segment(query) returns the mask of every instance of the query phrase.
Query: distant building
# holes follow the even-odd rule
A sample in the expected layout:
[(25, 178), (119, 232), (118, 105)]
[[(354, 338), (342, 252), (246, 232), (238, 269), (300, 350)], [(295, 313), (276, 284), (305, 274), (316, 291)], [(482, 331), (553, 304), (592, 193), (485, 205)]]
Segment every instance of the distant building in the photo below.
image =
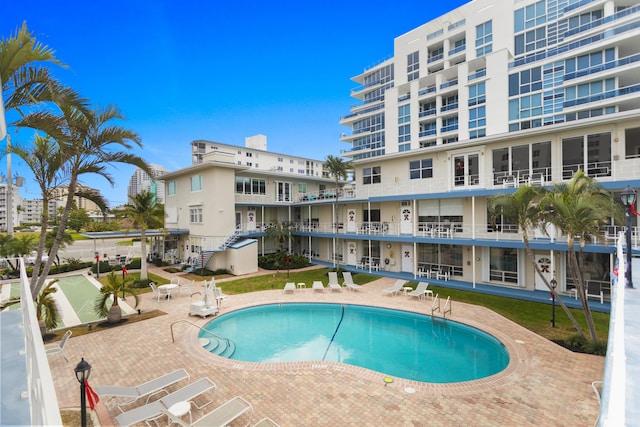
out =
[(157, 203), (164, 204), (165, 198), (164, 181), (155, 179), (169, 172), (167, 169), (158, 165), (150, 165), (152, 173), (152, 178), (145, 172), (139, 168), (137, 168), (131, 177), (128, 188), (128, 199), (144, 191), (148, 191), (155, 195)]
[(7, 232), (9, 218), (12, 218), (13, 227), (19, 225), (18, 208), (21, 203), (21, 198), (19, 194), (19, 188), (16, 186), (12, 186), (11, 190), (11, 205), (13, 213), (9, 216), (7, 207), (8, 205), (8, 198), (9, 194), (7, 190), (8, 186), (6, 182), (0, 183), (0, 232)]
[(210, 141), (198, 140), (192, 142), (192, 165), (201, 164), (208, 154), (220, 151), (234, 156), (234, 163), (238, 166), (244, 166), (256, 171), (267, 172), (271, 172), (318, 177), (322, 177), (322, 169), (323, 161), (272, 152), (267, 152), (267, 137), (263, 135), (256, 135), (245, 138), (245, 147)]
[[(96, 203), (88, 199), (83, 197), (75, 196), (74, 199), (76, 203), (76, 207), (79, 209), (83, 209), (89, 213), (89, 214), (101, 212), (101, 210)], [(66, 185), (59, 187), (52, 192), (52, 200), (54, 200), (66, 202), (68, 193), (68, 188)], [(78, 184), (77, 187), (77, 191), (81, 190), (86, 191), (92, 192), (96, 194), (100, 194), (99, 190), (92, 189)]]
[[(26, 199), (22, 198), (19, 207), (19, 224), (41, 223), (43, 212), (43, 199)], [(64, 206), (62, 201), (58, 200), (51, 200), (49, 203), (48, 210), (50, 219), (52, 219), (56, 214), (58, 207)]]

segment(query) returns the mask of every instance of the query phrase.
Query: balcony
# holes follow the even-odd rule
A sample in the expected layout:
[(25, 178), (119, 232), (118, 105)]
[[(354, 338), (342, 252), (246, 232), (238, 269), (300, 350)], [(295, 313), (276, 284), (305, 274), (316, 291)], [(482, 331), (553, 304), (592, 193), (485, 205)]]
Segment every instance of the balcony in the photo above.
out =
[(450, 111), (453, 110), (457, 110), (459, 106), (458, 103), (459, 102), (455, 102), (450, 104), (442, 106), (440, 110), (442, 112)]
[(434, 55), (428, 58), (427, 63), (430, 64), (444, 59), (444, 54), (442, 53), (438, 53), (440, 54)]

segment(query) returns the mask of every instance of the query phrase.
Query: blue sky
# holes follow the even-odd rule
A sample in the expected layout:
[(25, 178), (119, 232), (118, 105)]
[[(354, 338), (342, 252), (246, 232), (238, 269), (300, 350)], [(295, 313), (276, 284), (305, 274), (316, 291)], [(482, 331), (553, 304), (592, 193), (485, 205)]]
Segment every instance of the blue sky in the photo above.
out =
[[(349, 131), (338, 123), (356, 101), (348, 95), (357, 84), (349, 79), (367, 67), (392, 55), (394, 38), (466, 2), (461, 1), (439, 2), (408, 0), (398, 3), (375, 1), (263, 1), (259, 2), (209, 1), (135, 1), (130, 0), (64, 1), (37, 0), (25, 3), (11, 2), (3, 6), (0, 15), (0, 37), (9, 37), (24, 20), (37, 38), (55, 50), (57, 57), (70, 67), (54, 71), (60, 80), (76, 89), (96, 106), (117, 105), (128, 119), (124, 124), (142, 136), (143, 149), (134, 151), (150, 163), (162, 165), (171, 171), (190, 165), (190, 142), (198, 138), (243, 146), (245, 136), (261, 134), (267, 135), (269, 151), (322, 159), (350, 147), (339, 140), (340, 133)], [(112, 189), (104, 179), (85, 176), (83, 183), (100, 189), (112, 206), (126, 202), (127, 185), (134, 168), (121, 165), (110, 170), (117, 182)], [(27, 198), (39, 198), (38, 192), (23, 163), (13, 156), (12, 170), (27, 178), (20, 194)], [(29, 143), (26, 131), (16, 134), (10, 129), (13, 142)], [(3, 157), (0, 172), (6, 176), (6, 161)]]

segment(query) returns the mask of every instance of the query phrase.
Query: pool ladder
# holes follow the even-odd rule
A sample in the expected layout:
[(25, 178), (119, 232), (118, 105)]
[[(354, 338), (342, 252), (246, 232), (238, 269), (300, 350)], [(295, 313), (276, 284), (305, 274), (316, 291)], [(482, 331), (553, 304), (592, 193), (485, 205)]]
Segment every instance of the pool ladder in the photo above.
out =
[(432, 304), (432, 310), (431, 308), (432, 315), (432, 319), (436, 318), (435, 313), (440, 312), (444, 321), (448, 312), (451, 317), (452, 312), (450, 296), (448, 296), (443, 308), (441, 306), (441, 299), (437, 293)]

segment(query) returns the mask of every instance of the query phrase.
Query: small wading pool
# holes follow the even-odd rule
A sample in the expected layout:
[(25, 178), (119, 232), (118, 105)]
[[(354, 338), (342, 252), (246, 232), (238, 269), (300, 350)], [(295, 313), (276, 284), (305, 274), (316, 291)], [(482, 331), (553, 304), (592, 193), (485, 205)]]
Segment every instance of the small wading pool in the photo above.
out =
[[(232, 342), (233, 353), (223, 355), (235, 360), (254, 362), (328, 361), (355, 365), (388, 375), (422, 382), (448, 383), (475, 380), (496, 374), (506, 368), (509, 362), (509, 355), (503, 344), (491, 335), (477, 329), (452, 321), (432, 320), (430, 316), (396, 310), (364, 306), (316, 303), (306, 304), (289, 303), (265, 305), (238, 310), (221, 316), (206, 324), (205, 329)], [(211, 334), (201, 330), (198, 337), (212, 353), (219, 353), (212, 347), (221, 348)]]

